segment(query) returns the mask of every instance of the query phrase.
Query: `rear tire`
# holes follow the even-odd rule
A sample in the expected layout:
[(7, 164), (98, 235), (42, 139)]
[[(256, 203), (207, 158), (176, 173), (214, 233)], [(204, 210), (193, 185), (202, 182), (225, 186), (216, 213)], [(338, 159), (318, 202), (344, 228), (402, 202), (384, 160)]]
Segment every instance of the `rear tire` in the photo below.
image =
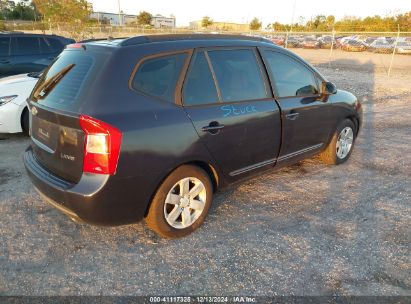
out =
[(191, 233), (199, 227), (204, 221), (212, 202), (213, 192), (213, 188), (210, 178), (206, 172), (199, 167), (188, 165), (183, 165), (171, 173), (162, 183), (158, 189), (152, 201), (147, 215), (145, 221), (150, 228), (162, 236), (169, 238), (177, 238), (185, 236)]
[(339, 124), (330, 142), (325, 150), (319, 154), (320, 160), (327, 164), (338, 165), (343, 163), (348, 160), (352, 152), (354, 146), (356, 133), (356, 129), (354, 123), (350, 119), (346, 119)]
[(27, 108), (26, 107), (23, 111), (21, 118), (21, 122), (22, 132), (27, 136), (29, 136), (29, 112)]

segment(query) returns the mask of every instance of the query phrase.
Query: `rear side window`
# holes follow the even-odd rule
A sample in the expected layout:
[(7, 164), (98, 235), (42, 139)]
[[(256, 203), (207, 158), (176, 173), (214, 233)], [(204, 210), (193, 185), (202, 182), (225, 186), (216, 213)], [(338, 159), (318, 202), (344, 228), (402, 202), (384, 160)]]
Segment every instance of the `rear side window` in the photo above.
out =
[(5, 38), (0, 38), (0, 56), (8, 56), (9, 54), (9, 50), (10, 38), (9, 38), (3, 37)]
[(273, 76), (279, 97), (306, 96), (315, 95), (319, 92), (317, 83), (312, 72), (302, 64), (286, 55), (269, 51), (265, 51), (264, 54), (272, 77)]
[(157, 97), (170, 102), (174, 102), (174, 96), (177, 83), (187, 55), (186, 53), (180, 53), (178, 54), (168, 55), (145, 60), (140, 64), (136, 73), (132, 81), (132, 87), (136, 90), (151, 96)]
[(41, 38), (39, 39), (40, 45), (40, 47), (41, 53), (45, 54), (49, 53), (53, 53), (53, 52), (49, 43), (45, 38)]
[(36, 37), (18, 37), (11, 39), (13, 40), (12, 45), (12, 49), (11, 51), (12, 55), (36, 55), (40, 54), (39, 39)]
[(223, 50), (209, 51), (207, 52), (210, 58), (221, 94), (222, 101), (225, 102), (263, 99), (269, 97), (265, 87), (264, 79), (263, 79), (256, 56), (253, 50), (247, 50)]
[(40, 44), (40, 49), (42, 53), (59, 53), (64, 49), (64, 45), (63, 44), (59, 42), (59, 40), (51, 38), (39, 38)]
[(195, 57), (190, 66), (185, 82), (183, 90), (183, 101), (185, 105), (194, 105), (212, 103), (218, 102), (218, 97), (215, 85), (212, 74), (210, 70), (209, 65), (204, 52), (200, 52), (195, 55)]
[(57, 53), (61, 52), (64, 48), (64, 45), (57, 39), (49, 38), (45, 38), (45, 39), (49, 46), (52, 52), (57, 52)]

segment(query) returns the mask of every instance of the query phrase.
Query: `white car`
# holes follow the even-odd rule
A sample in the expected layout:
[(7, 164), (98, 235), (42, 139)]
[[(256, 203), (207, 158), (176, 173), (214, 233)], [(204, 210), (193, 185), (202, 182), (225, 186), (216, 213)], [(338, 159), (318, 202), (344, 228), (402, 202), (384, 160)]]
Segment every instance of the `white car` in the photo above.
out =
[(28, 135), (29, 121), (29, 116), (26, 101), (38, 80), (40, 73), (34, 72), (35, 73), (21, 74), (0, 79), (0, 133), (13, 133), (24, 132)]

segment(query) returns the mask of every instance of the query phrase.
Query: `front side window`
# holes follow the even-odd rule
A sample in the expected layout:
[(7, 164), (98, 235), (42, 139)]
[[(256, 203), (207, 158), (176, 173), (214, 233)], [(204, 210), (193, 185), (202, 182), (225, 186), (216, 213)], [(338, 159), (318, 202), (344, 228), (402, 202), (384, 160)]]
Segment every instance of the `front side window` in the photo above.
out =
[(16, 37), (18, 38), (14, 38), (14, 42), (12, 44), (12, 55), (36, 55), (40, 54), (40, 52), (39, 41), (37, 37)]
[(264, 55), (270, 71), (271, 75), (275, 82), (279, 97), (305, 96), (316, 95), (319, 93), (318, 84), (312, 72), (302, 64), (286, 55), (270, 51), (265, 51)]
[(210, 70), (209, 65), (204, 52), (198, 52), (195, 56), (191, 64), (184, 84), (183, 93), (183, 101), (185, 105), (193, 105), (214, 103), (219, 101), (218, 96), (212, 74)]
[(0, 38), (0, 56), (8, 56), (9, 54), (9, 48), (10, 38)]
[(253, 50), (245, 49), (239, 50), (215, 50), (207, 52), (210, 58), (221, 94), (222, 101), (226, 102), (264, 99), (269, 97), (265, 87), (264, 80), (255, 54)]
[(136, 73), (132, 81), (132, 87), (136, 90), (148, 95), (160, 98), (170, 102), (174, 102), (174, 96), (177, 83), (187, 55), (186, 53), (180, 53), (178, 54), (168, 55), (145, 60), (140, 64)]

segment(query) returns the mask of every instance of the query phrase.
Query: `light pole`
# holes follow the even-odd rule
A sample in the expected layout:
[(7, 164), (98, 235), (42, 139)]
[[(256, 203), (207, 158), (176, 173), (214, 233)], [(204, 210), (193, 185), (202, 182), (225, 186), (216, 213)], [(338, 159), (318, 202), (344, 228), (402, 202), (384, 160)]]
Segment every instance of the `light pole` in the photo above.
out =
[(120, 27), (122, 24), (122, 20), (121, 11), (120, 0), (118, 0), (118, 9), (119, 23)]
[(296, 4), (297, 0), (294, 0), (293, 10), (292, 12), (291, 27), (290, 31), (291, 33), (293, 29), (293, 25), (295, 14)]

